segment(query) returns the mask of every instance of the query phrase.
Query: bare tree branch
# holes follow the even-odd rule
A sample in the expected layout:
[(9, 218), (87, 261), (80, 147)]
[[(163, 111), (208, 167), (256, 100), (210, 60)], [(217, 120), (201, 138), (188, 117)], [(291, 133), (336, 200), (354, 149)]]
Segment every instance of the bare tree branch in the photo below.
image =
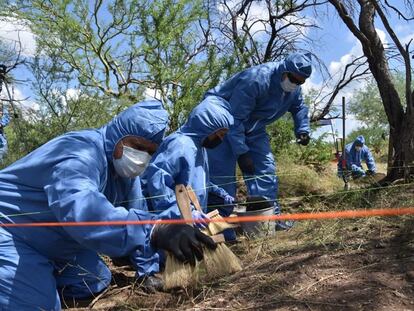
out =
[[(362, 62), (360, 61), (366, 57), (364, 56), (360, 56), (355, 58), (349, 63), (345, 67), (343, 71), (342, 76), (336, 84), (332, 91), (322, 97), (314, 106), (318, 106), (322, 103), (326, 101), (323, 108), (315, 109), (311, 116), (311, 122), (315, 122), (322, 119), (326, 119), (326, 117), (330, 112), (334, 101), (339, 92), (352, 82), (361, 78), (365, 77), (369, 74), (369, 70), (366, 59)], [(366, 66), (363, 71), (359, 71), (359, 69), (364, 66)], [(315, 114), (318, 110), (319, 114)]]
[(394, 6), (393, 6), (388, 2), (390, 1), (385, 0), (385, 2), (386, 6), (390, 8), (396, 12), (399, 17), (405, 19), (403, 20), (409, 21), (414, 20), (414, 17), (406, 17), (399, 9)]

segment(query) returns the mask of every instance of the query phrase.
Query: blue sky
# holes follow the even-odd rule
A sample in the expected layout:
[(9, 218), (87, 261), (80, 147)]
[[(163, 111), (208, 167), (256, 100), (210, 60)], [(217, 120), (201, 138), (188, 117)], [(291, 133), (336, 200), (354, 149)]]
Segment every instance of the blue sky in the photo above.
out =
[[(311, 48), (316, 55), (325, 63), (331, 74), (333, 74), (344, 66), (352, 55), (359, 56), (362, 52), (359, 44), (356, 39), (345, 26), (332, 7), (328, 5), (319, 10), (317, 20), (321, 29), (309, 31), (309, 36), (312, 37), (315, 43)], [(406, 43), (409, 38), (414, 38), (414, 22), (407, 22), (397, 19), (393, 13), (394, 18), (391, 18), (390, 22), (398, 36)], [(33, 55), (35, 46), (34, 39), (28, 30), (20, 27), (20, 37), (23, 44), (24, 52), (28, 56)], [(0, 37), (4, 40), (17, 40), (17, 33), (12, 23), (0, 22)], [(29, 106), (34, 104), (33, 94), (27, 88), (21, 85), (15, 88), (17, 98), (31, 97), (28, 102)], [(315, 71), (310, 80), (304, 86), (305, 91), (310, 88), (320, 88), (321, 74)], [(361, 86), (360, 82), (359, 84), (351, 86), (338, 96), (335, 104), (340, 105), (342, 95), (344, 95), (348, 102), (356, 88)], [(350, 119), (347, 123), (347, 134), (356, 127), (357, 123), (350, 115)], [(385, 35), (384, 29), (381, 24), (377, 24), (383, 41), (387, 42), (391, 41), (389, 37)], [(340, 120), (334, 123), (335, 129), (342, 134), (342, 125)], [(393, 0), (392, 4), (398, 7), (402, 7), (404, 0)], [(322, 127), (317, 131), (316, 136), (325, 131), (330, 131), (330, 127)], [(28, 74), (22, 70), (16, 70), (15, 75), (20, 77)], [(316, 19), (312, 12), (309, 12), (308, 18)], [(260, 5), (258, 1), (256, 12), (260, 13)]]

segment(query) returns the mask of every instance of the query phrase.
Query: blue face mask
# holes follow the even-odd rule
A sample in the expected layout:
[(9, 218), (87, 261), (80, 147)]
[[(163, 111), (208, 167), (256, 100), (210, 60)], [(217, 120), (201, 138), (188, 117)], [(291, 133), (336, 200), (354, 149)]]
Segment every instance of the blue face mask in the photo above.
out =
[(151, 157), (147, 152), (138, 150), (127, 146), (123, 146), (123, 153), (121, 159), (113, 159), (113, 164), (116, 171), (121, 177), (133, 178), (142, 174), (150, 161)]

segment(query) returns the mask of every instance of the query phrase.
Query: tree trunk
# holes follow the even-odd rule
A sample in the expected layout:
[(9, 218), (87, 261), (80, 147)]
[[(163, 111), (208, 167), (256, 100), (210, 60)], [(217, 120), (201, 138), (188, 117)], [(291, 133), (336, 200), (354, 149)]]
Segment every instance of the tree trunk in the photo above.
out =
[(382, 101), (390, 126), (390, 142), (393, 148), (393, 158), (392, 167), (388, 169), (386, 180), (392, 181), (403, 177), (407, 179), (414, 173), (413, 163), (414, 157), (414, 119), (410, 108), (405, 111), (401, 103), (401, 99), (393, 82), (384, 47), (375, 28), (374, 19), (376, 11), (372, 0), (358, 0), (361, 9), (359, 16), (359, 29), (348, 14), (341, 0), (329, 0), (336, 9), (344, 22), (361, 43), (364, 53), (367, 58), (369, 68), (377, 83)]

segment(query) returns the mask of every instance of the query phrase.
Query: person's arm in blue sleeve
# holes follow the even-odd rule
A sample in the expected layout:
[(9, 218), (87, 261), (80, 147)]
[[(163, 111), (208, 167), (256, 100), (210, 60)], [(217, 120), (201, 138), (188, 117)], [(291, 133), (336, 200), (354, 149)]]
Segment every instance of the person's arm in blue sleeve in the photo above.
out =
[(131, 186), (127, 194), (126, 205), (128, 209), (136, 209), (146, 211), (148, 211), (148, 209), (144, 195), (142, 190), (142, 186), (140, 177), (137, 177), (132, 180)]
[[(171, 141), (168, 145), (162, 152), (158, 152), (153, 159), (146, 170), (146, 181), (148, 194), (153, 208), (155, 212), (159, 213), (161, 218), (182, 218), (177, 205), (175, 193), (175, 186), (179, 183), (188, 186), (191, 174), (191, 168), (195, 166), (195, 157), (190, 150), (177, 141)], [(159, 147), (163, 148), (164, 146)]]
[(372, 173), (376, 173), (376, 166), (374, 158), (370, 150), (366, 147), (365, 146), (364, 151), (365, 155), (364, 156), (365, 160), (368, 170), (372, 172)]
[(223, 199), (224, 206), (225, 205), (233, 205), (235, 202), (236, 201), (234, 197), (228, 194), (228, 192), (224, 189), (216, 185), (210, 181), (207, 185), (209, 195), (212, 194), (219, 197)]
[(227, 134), (227, 139), (229, 140), (233, 153), (238, 156), (249, 151), (248, 147), (245, 140), (245, 129), (243, 123), (244, 121), (248, 120), (250, 115), (256, 106), (256, 100), (263, 92), (264, 86), (259, 83), (256, 78), (251, 76), (253, 74), (248, 70), (247, 70), (239, 75), (239, 81), (232, 91), (232, 95), (229, 101), (232, 108), (232, 113), (234, 117), (234, 125)]
[(163, 169), (159, 168), (154, 165), (151, 165), (147, 168), (149, 175), (147, 182), (148, 198), (151, 202), (152, 207), (154, 212), (160, 215), (160, 218), (167, 219), (165, 218), (170, 218), (174, 219), (181, 218), (181, 215), (178, 208), (175, 195), (175, 185), (173, 177), (169, 172)]
[(345, 149), (346, 161), (347, 169), (349, 170), (353, 170), (356, 166), (357, 168), (356, 162), (355, 164), (354, 158), (352, 154), (350, 149), (346, 148)]
[(298, 92), (298, 96), (294, 99), (294, 103), (290, 107), (289, 111), (292, 115), (294, 121), (295, 131), (295, 135), (297, 136), (301, 133), (305, 133), (309, 134), (310, 132), (310, 122), (309, 118), (308, 113), (309, 110), (307, 105), (305, 103), (300, 89)]
[(10, 120), (9, 114), (7, 109), (4, 105), (3, 110), (3, 114), (1, 119), (0, 120), (0, 125), (3, 127), (7, 126), (9, 124)]
[(220, 197), (224, 199), (225, 197), (229, 195), (227, 191), (224, 189), (216, 185), (210, 181), (207, 185), (208, 188), (208, 192)]
[[(50, 208), (59, 222), (118, 221), (135, 221), (156, 219), (150, 213), (134, 209), (127, 210), (122, 207), (114, 207), (99, 190), (99, 183), (101, 171), (107, 168), (99, 168), (96, 159), (100, 156), (92, 157), (80, 157), (76, 155), (71, 158), (56, 165), (48, 185), (44, 188)], [(67, 226), (63, 227), (66, 232), (81, 245), (112, 257), (125, 256), (138, 249), (143, 252), (155, 252), (150, 245), (150, 235), (153, 225), (123, 225), (115, 226), (111, 225), (89, 226)]]

